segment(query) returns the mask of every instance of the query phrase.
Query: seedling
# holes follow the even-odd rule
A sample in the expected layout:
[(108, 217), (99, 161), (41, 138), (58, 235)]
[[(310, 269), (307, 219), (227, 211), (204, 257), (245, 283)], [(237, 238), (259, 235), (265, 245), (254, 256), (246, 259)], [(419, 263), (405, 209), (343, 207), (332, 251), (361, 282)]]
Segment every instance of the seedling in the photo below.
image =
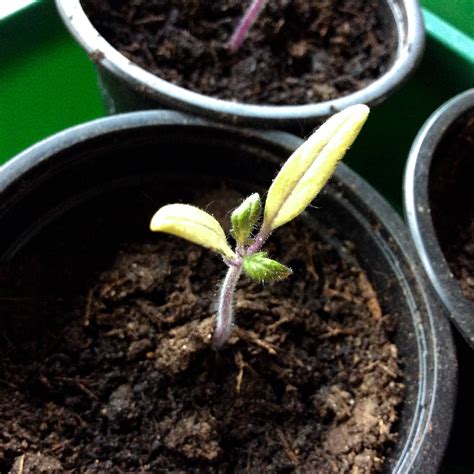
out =
[(233, 33), (230, 40), (228, 44), (228, 48), (231, 53), (235, 53), (240, 47), (245, 39), (248, 32), (256, 20), (266, 4), (266, 0), (252, 0), (251, 2), (245, 11), (241, 19)]
[(213, 338), (215, 347), (221, 347), (231, 335), (233, 324), (233, 302), (236, 285), (242, 272), (252, 279), (263, 282), (282, 280), (292, 274), (291, 269), (271, 258), (261, 249), (273, 231), (301, 214), (322, 188), (333, 173), (337, 164), (354, 141), (367, 118), (370, 109), (364, 105), (354, 105), (340, 112), (330, 118), (294, 152), (283, 166), (269, 188), (261, 221), (261, 201), (257, 192), (246, 198), (231, 214), (231, 233), (235, 241), (235, 249), (231, 248), (221, 226), (215, 218), (199, 208), (185, 204), (170, 204), (159, 209), (152, 218), (150, 226), (152, 231), (160, 231), (178, 236), (215, 251), (221, 255), (228, 269), (219, 293), (216, 325)]

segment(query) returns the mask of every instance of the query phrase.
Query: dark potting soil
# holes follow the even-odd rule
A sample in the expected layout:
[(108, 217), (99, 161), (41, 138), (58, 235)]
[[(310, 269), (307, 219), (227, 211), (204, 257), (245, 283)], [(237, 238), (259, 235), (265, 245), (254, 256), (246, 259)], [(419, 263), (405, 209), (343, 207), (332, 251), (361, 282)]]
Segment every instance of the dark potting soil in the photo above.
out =
[(433, 223), (439, 239), (442, 250), (454, 275), (459, 281), (464, 294), (469, 299), (474, 302), (474, 188), (473, 184), (474, 174), (474, 110), (470, 110), (454, 124), (440, 143), (435, 153), (432, 164), (429, 181), (429, 194), (432, 211)]
[[(17, 260), (13, 267), (0, 273), (0, 287), (4, 293), (0, 331), (0, 472), (9, 472), (197, 472), (378, 472), (397, 437), (394, 426), (404, 390), (396, 350), (390, 336), (395, 329), (394, 317), (383, 312), (373, 288), (351, 254), (354, 245), (348, 242), (336, 250), (334, 237), (299, 221), (275, 232), (266, 249), (292, 268), (295, 274), (284, 282), (264, 285), (241, 278), (235, 304), (237, 327), (228, 344), (218, 353), (211, 346), (216, 291), (226, 269), (220, 258), (208, 251), (171, 236), (154, 235), (146, 242), (122, 245), (112, 266), (84, 282), (80, 265), (88, 266), (81, 255), (77, 256), (78, 268), (64, 268), (64, 258), (42, 264), (37, 254)], [(61, 288), (73, 277), (84, 287), (83, 295), (69, 295)]]
[(393, 49), (393, 38), (381, 19), (380, 0), (269, 0), (238, 53), (230, 54), (227, 44), (248, 2), (239, 0), (82, 0), (85, 11), (96, 28), (110, 43), (133, 62), (166, 80), (185, 88), (211, 96), (244, 103), (286, 105), (304, 104), (332, 99), (359, 90), (382, 75), (387, 70)]

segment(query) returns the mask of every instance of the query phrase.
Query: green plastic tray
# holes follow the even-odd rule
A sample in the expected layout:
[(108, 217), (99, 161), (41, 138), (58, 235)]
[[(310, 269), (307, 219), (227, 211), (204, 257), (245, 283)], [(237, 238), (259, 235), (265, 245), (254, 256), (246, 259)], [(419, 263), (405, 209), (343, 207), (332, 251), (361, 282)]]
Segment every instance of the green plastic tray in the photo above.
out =
[(73, 125), (104, 115), (104, 110), (96, 84), (94, 69), (87, 56), (67, 33), (58, 16), (52, 0), (38, 2), (23, 10), (0, 21), (0, 164), (30, 145), (56, 132)]
[(422, 0), (421, 4), (433, 13), (437, 15), (451, 25), (472, 38), (474, 37), (474, 4), (473, 0)]

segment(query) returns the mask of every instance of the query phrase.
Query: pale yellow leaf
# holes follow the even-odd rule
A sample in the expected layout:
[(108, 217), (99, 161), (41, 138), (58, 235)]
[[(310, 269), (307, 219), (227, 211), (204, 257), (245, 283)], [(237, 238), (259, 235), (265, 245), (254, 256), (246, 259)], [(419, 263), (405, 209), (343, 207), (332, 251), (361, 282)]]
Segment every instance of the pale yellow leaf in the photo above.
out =
[(369, 113), (369, 108), (361, 104), (349, 107), (331, 117), (293, 153), (284, 165), (270, 187), (266, 201), (264, 215), (264, 226), (270, 229), (274, 229), (290, 221), (300, 214), (310, 203), (326, 183), (333, 173), (337, 164), (354, 141), (366, 120)]
[(150, 226), (151, 230), (169, 233), (218, 252), (228, 258), (232, 259), (237, 257), (228, 244), (224, 231), (218, 221), (212, 216), (206, 212), (194, 206), (183, 204), (171, 204), (162, 207), (156, 212), (151, 221)]

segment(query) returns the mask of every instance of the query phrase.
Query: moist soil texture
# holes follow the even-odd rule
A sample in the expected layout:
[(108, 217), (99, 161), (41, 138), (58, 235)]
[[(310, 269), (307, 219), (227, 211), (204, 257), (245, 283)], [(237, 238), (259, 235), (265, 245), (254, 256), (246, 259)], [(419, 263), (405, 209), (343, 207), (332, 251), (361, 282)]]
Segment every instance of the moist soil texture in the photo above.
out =
[[(63, 259), (44, 265), (36, 254), (17, 258), (11, 268), (0, 273), (4, 304), (0, 334), (0, 472), (85, 472), (89, 473), (158, 472), (302, 472), (366, 473), (379, 471), (397, 439), (396, 421), (404, 390), (396, 347), (390, 339), (395, 329), (394, 315), (385, 314), (370, 283), (353, 256), (353, 243), (335, 244), (337, 237), (301, 220), (277, 231), (267, 244), (268, 252), (292, 268), (294, 274), (284, 282), (263, 285), (241, 277), (235, 299), (236, 324), (232, 337), (220, 351), (213, 350), (211, 339), (215, 315), (215, 297), (226, 267), (217, 255), (172, 236), (157, 234), (145, 241), (119, 245), (112, 264), (82, 282), (83, 293), (69, 295), (61, 289), (71, 277), (83, 278), (80, 269), (64, 268)], [(87, 265), (80, 255), (77, 262)]]
[(453, 273), (458, 280), (466, 298), (474, 302), (474, 189), (472, 182), (474, 175), (474, 110), (470, 110), (454, 124), (440, 143), (434, 155), (429, 181), (429, 194), (434, 226), (443, 252)]
[(393, 36), (381, 20), (380, 0), (274, 0), (267, 2), (263, 11), (249, 32), (244, 43), (236, 53), (229, 52), (228, 42), (248, 3), (238, 0), (82, 0), (83, 7), (94, 26), (112, 45), (133, 62), (166, 80), (190, 90), (221, 99), (256, 104), (294, 105), (325, 101), (360, 90), (382, 75), (388, 68), (394, 48)]

